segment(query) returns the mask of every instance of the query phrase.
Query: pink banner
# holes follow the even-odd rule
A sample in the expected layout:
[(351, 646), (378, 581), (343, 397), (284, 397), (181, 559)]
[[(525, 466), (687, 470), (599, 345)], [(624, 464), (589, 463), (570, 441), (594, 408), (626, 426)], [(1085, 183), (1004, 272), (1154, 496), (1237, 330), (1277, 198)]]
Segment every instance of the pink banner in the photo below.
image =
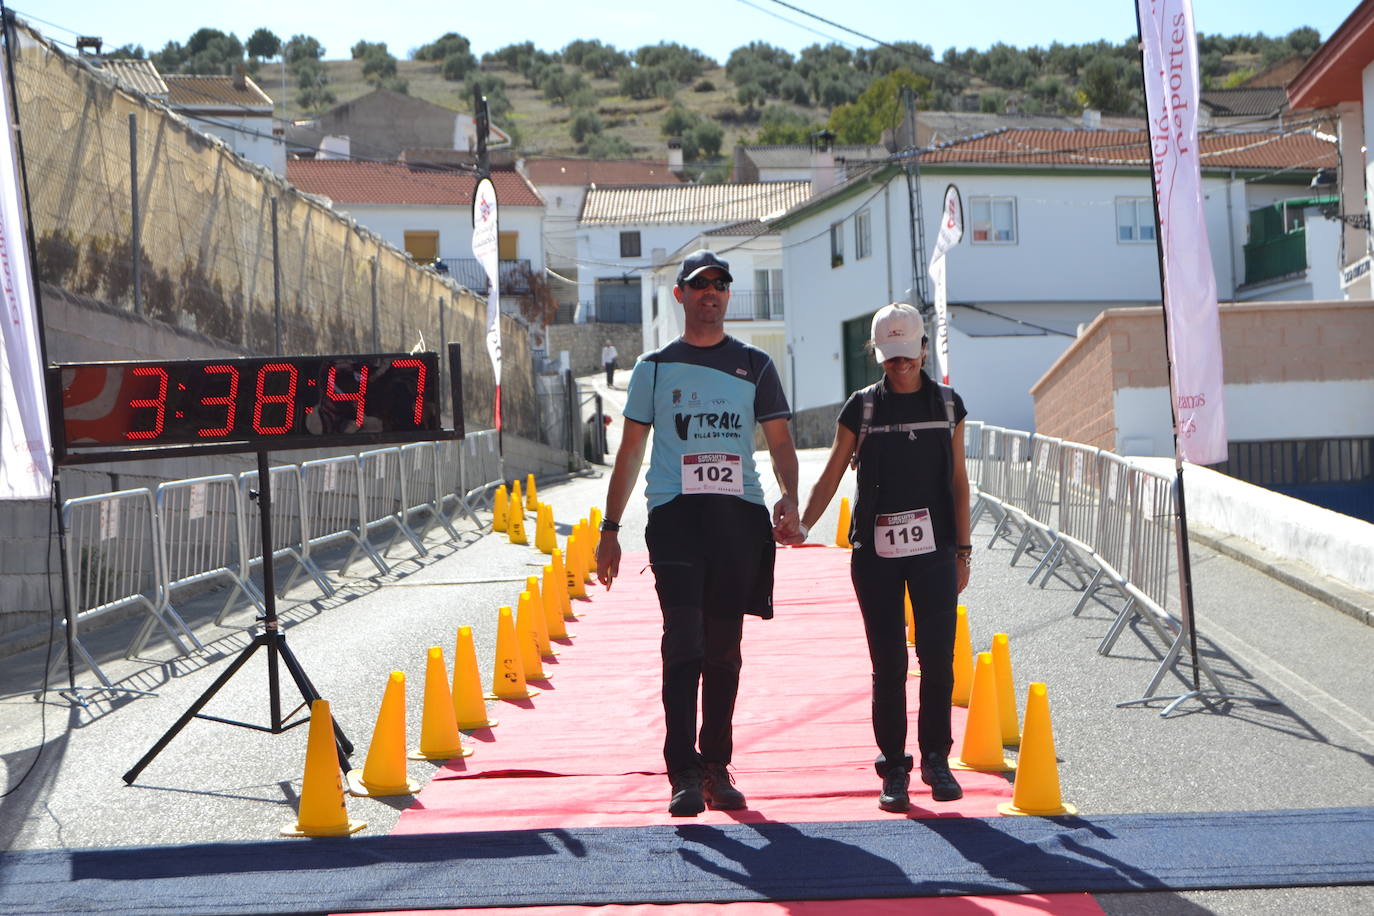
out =
[(1211, 464), (1227, 459), (1227, 441), (1223, 399), (1223, 364), (1215, 281), (1204, 214), (1197, 130), (1199, 75), (1191, 0), (1137, 0), (1142, 46), (1152, 164), (1163, 264), (1163, 297), (1167, 326), (1178, 457), (1196, 464)]
[(0, 325), (0, 499), (47, 499), (51, 496), (52, 462), (37, 313), (33, 290), (16, 165), (13, 127), (4, 67), (0, 65), (0, 111), (3, 115), (0, 131), (0, 290), (3, 294), (3, 318)]

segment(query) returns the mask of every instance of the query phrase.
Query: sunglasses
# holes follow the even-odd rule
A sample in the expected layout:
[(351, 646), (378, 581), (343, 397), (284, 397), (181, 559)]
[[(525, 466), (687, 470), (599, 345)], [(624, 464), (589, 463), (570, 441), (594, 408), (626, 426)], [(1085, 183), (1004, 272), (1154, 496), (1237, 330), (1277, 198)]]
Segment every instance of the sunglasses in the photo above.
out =
[(703, 290), (713, 286), (716, 291), (727, 291), (730, 287), (730, 281), (725, 279), (715, 278), (696, 277), (689, 280), (685, 281), (685, 285), (694, 290)]

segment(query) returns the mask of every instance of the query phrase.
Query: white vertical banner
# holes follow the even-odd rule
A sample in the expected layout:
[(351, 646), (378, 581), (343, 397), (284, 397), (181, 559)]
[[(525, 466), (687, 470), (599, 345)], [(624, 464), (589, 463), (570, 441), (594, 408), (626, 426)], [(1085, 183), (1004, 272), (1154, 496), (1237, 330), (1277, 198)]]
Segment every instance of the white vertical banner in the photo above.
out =
[(1216, 463), (1227, 459), (1227, 439), (1223, 400), (1223, 362), (1215, 281), (1204, 214), (1197, 126), (1199, 71), (1191, 0), (1136, 0), (1141, 33), (1150, 145), (1163, 271), (1163, 297), (1167, 326), (1178, 457), (1197, 464)]
[(3, 113), (3, 123), (0, 127), (0, 287), (3, 291), (4, 307), (0, 328), (3, 344), (0, 348), (0, 499), (49, 499), (52, 492), (52, 459), (38, 321), (19, 189), (13, 115), (9, 107), (10, 95), (5, 68), (0, 60), (0, 109)]
[(936, 320), (935, 337), (936, 351), (938, 355), (942, 384), (949, 385), (949, 350), (947, 308), (947, 277), (945, 255), (948, 250), (958, 244), (963, 234), (963, 215), (961, 198), (957, 186), (950, 184), (947, 188), (944, 200), (940, 228), (928, 268), (928, 273), (932, 282)]
[(495, 428), (501, 428), (501, 415), (500, 394), (502, 353), (501, 347), (499, 280), (498, 213), (495, 188), (490, 178), (484, 177), (478, 181), (474, 192), (472, 220), (473, 224), (472, 247), (474, 255), (482, 266), (488, 278), (487, 311), (487, 349), (493, 365), (496, 392), (495, 409)]

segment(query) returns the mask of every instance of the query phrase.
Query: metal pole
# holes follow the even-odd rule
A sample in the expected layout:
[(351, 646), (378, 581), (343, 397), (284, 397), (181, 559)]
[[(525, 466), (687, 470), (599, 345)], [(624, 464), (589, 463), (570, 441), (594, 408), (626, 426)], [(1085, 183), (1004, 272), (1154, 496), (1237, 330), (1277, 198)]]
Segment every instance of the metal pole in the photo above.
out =
[(277, 356), (284, 352), (283, 346), (284, 342), (282, 318), (281, 287), (281, 274), (279, 252), (279, 238), (278, 199), (274, 196), (271, 200), (270, 210), (271, 222), (273, 302), (274, 312), (275, 344)]
[(137, 151), (137, 122), (136, 115), (131, 113), (128, 118), (130, 162), (131, 230), (131, 241), (132, 281), (135, 315), (142, 315), (141, 280), (141, 226), (139, 200)]
[(377, 255), (370, 257), (371, 263), (371, 311), (372, 333), (372, 348), (374, 352), (378, 352), (380, 348), (379, 339), (379, 321), (377, 292), (378, 266)]

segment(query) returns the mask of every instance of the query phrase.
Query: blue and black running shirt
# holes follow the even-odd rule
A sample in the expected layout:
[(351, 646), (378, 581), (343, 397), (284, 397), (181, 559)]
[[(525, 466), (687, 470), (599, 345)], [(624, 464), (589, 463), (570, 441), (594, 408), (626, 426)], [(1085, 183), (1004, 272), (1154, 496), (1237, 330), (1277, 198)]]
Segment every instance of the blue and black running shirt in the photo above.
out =
[(687, 492), (729, 493), (763, 506), (763, 493), (753, 459), (755, 423), (792, 416), (775, 366), (766, 352), (728, 336), (720, 343), (709, 347), (696, 347), (680, 339), (642, 357), (635, 365), (628, 385), (625, 418), (656, 427), (646, 483), (646, 493), (650, 510)]

